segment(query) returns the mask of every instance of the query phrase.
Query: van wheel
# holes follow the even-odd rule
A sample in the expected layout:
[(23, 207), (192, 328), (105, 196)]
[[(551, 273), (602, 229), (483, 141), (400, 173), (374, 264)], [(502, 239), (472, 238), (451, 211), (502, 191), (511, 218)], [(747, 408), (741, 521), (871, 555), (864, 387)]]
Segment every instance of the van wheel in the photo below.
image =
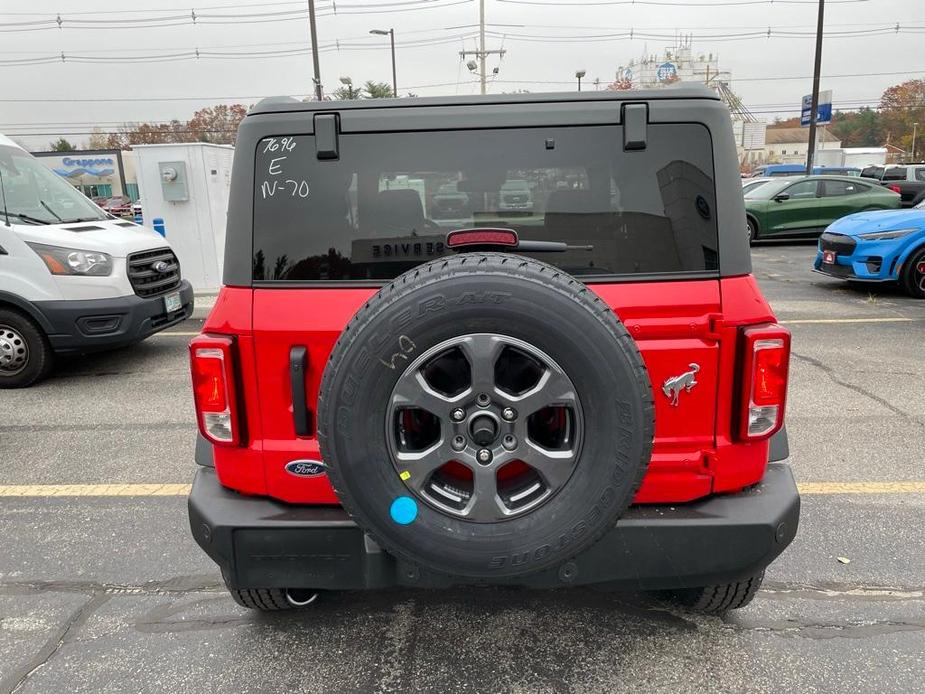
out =
[(901, 283), (905, 291), (912, 297), (920, 299), (925, 299), (925, 246), (910, 256), (904, 267), (901, 279)]
[(751, 602), (763, 582), (764, 572), (758, 575), (742, 581), (732, 583), (707, 586), (699, 588), (662, 592), (661, 596), (666, 599), (696, 612), (711, 614), (721, 614), (730, 610), (744, 607)]
[(11, 309), (1, 308), (0, 313), (0, 389), (28, 387), (45, 376), (52, 365), (52, 352), (46, 337), (39, 327), (29, 318), (20, 312)]

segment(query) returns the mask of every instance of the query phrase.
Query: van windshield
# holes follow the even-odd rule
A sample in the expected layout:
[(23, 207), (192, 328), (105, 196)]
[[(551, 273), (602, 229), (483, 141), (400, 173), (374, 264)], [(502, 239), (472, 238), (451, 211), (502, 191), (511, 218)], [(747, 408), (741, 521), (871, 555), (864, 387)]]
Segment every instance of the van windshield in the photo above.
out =
[(0, 146), (0, 213), (17, 222), (36, 224), (53, 224), (65, 222), (100, 220), (106, 219), (107, 215), (94, 203), (28, 153), (16, 147)]
[(525, 240), (559, 241), (583, 248), (535, 256), (587, 281), (615, 276), (688, 272), (715, 272), (718, 267), (712, 144), (707, 128), (693, 124), (651, 124), (645, 151), (624, 151), (620, 125), (599, 126), (340, 134), (337, 160), (319, 159), (313, 136), (268, 137), (258, 143), (255, 162), (253, 279), (258, 280), (308, 281), (389, 280), (420, 263), (450, 253), (443, 243), (449, 230), (477, 227), (511, 227)]

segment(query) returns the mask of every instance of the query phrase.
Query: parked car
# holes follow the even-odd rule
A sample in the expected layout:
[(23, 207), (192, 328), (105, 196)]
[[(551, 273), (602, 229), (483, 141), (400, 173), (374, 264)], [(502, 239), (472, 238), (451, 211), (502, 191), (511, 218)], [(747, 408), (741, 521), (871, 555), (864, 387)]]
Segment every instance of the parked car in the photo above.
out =
[(779, 237), (801, 237), (818, 235), (833, 221), (843, 216), (860, 211), (899, 208), (899, 194), (855, 177), (821, 176), (805, 177), (787, 177), (759, 187), (745, 194), (747, 236), (751, 241)]
[(861, 177), (877, 180), (881, 185), (901, 195), (901, 207), (914, 207), (925, 200), (925, 163), (917, 163), (913, 164), (903, 164), (888, 166), (873, 166), (864, 168), (861, 173)]
[[(740, 196), (718, 195), (738, 182), (738, 163), (728, 110), (710, 88), (686, 87), (673, 90), (508, 96), (502, 102), (462, 96), (401, 104), (401, 130), (394, 129), (394, 103), (268, 100), (251, 109), (239, 128), (232, 173), (222, 293), (190, 351), (200, 463), (189, 499), (190, 531), (218, 566), (234, 600), (249, 608), (271, 610), (307, 606), (323, 591), (486, 584), (556, 587), (603, 584), (612, 589), (664, 591), (694, 609), (719, 612), (749, 603), (766, 569), (797, 532), (800, 500), (788, 465), (783, 424), (790, 342), (752, 278)], [(482, 198), (477, 228), (427, 218), (419, 189), (383, 190), (382, 182), (399, 176), (414, 180), (460, 180), (458, 187)], [(505, 180), (544, 180), (544, 215), (521, 215), (498, 200)], [(265, 193), (276, 174), (295, 183), (296, 195)], [(311, 181), (311, 195), (298, 195), (302, 181)], [(355, 181), (356, 197), (343, 194), (349, 181)]]
[(101, 205), (102, 209), (114, 216), (121, 217), (130, 216), (132, 213), (132, 201), (126, 196), (115, 196), (107, 199)]
[(448, 220), (469, 218), (472, 214), (472, 207), (468, 193), (458, 191), (457, 183), (447, 183), (440, 186), (433, 198), (433, 204), (432, 217), (436, 220)]
[(499, 209), (506, 211), (532, 212), (534, 207), (533, 196), (527, 181), (521, 179), (505, 180), (500, 189), (500, 200)]
[(821, 236), (813, 267), (815, 271), (841, 279), (865, 282), (898, 282), (907, 293), (916, 298), (925, 299), (925, 200), (914, 209), (860, 213), (841, 218), (829, 226)]
[(193, 290), (181, 277), (179, 263), (163, 237), (134, 223), (113, 219), (81, 193), (9, 139), (0, 135), (0, 336), (0, 389), (30, 386), (48, 373), (55, 354), (82, 353), (130, 345), (189, 317), (193, 308)]
[[(755, 168), (752, 172), (750, 177), (774, 177), (800, 175), (805, 175), (806, 167), (800, 164), (767, 164)], [(817, 165), (813, 167), (813, 175), (835, 175), (858, 176), (861, 174), (861, 169), (854, 167), (828, 166)]]
[(776, 180), (774, 178), (766, 177), (761, 177), (757, 178), (742, 179), (742, 189), (743, 195), (748, 192), (770, 181)]

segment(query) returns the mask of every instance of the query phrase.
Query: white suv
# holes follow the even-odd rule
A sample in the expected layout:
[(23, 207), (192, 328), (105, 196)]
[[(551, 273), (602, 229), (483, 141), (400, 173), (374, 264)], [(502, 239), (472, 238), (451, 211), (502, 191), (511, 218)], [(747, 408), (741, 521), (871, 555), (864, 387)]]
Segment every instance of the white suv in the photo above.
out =
[(29, 386), (48, 372), (54, 353), (81, 353), (130, 345), (190, 316), (193, 309), (193, 292), (189, 283), (181, 278), (178, 260), (164, 238), (152, 230), (109, 215), (8, 138), (0, 134), (0, 389)]

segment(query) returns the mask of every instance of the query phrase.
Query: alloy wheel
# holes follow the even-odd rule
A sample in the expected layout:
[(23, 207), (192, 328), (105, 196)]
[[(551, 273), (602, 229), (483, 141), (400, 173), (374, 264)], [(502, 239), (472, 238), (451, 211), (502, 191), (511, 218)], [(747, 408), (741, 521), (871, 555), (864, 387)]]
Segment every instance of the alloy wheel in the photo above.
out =
[(386, 423), (389, 452), (399, 477), (417, 497), (446, 514), (477, 522), (493, 522), (523, 515), (543, 504), (565, 486), (578, 464), (584, 421), (576, 388), (564, 370), (547, 353), (519, 339), (498, 334), (479, 333), (460, 336), (435, 345), (410, 364), (393, 389)]

